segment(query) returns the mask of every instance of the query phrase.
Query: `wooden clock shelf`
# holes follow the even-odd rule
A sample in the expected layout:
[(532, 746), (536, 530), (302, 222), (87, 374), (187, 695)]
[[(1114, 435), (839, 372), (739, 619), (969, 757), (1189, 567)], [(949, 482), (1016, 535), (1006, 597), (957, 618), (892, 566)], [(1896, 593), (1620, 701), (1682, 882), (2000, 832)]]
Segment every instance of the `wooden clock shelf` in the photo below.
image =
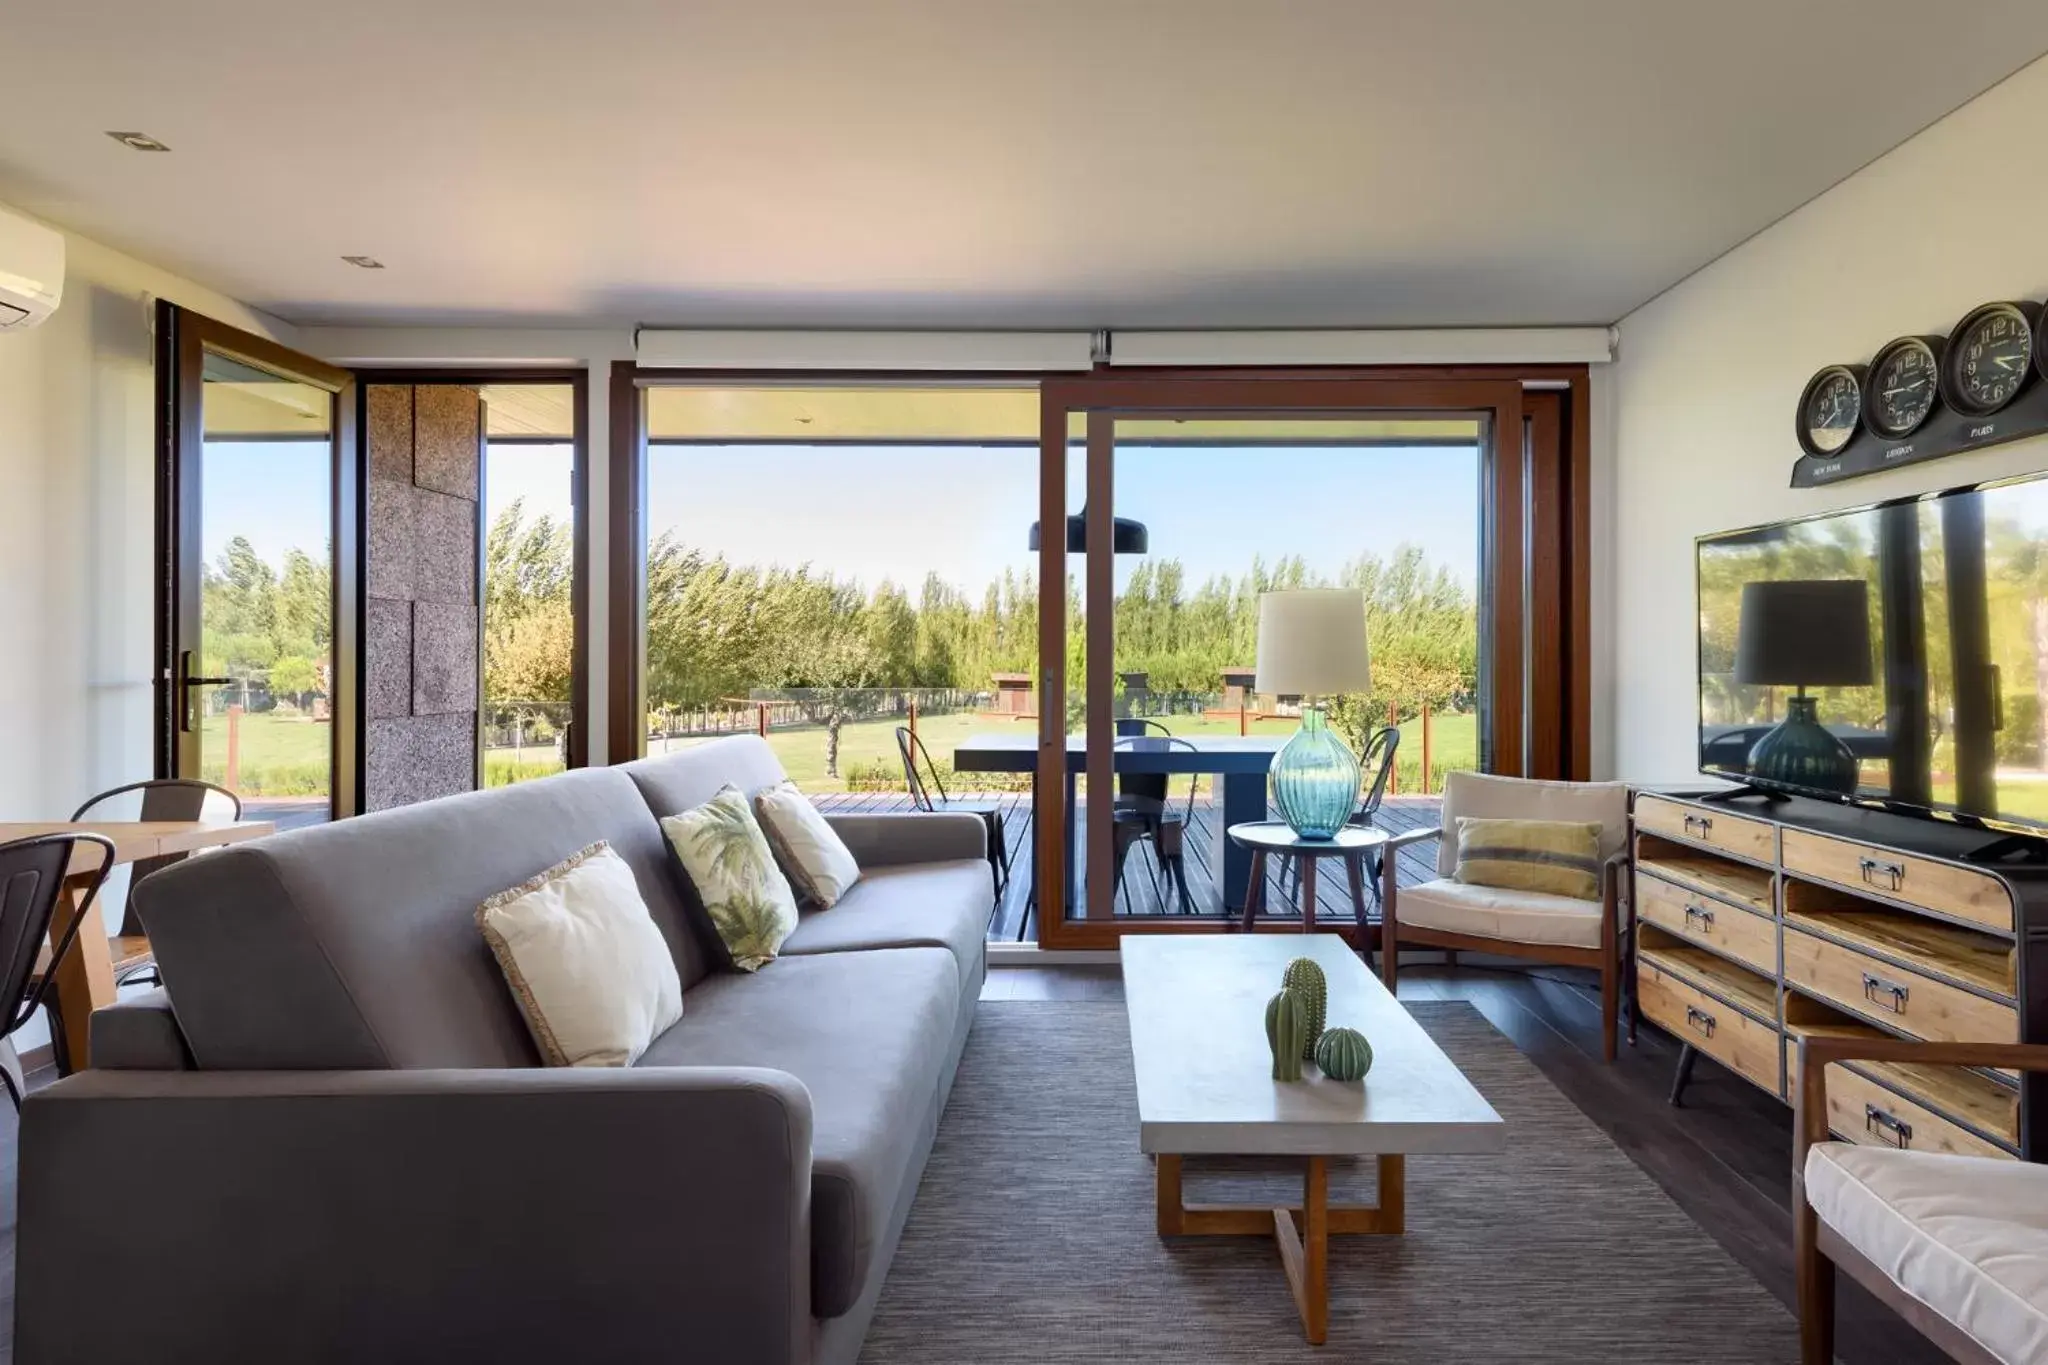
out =
[[(1888, 1035), (1943, 1041), (2048, 1042), (2048, 866), (1970, 865), (1965, 856), (1989, 836), (1955, 827), (1804, 800), (1736, 809), (1702, 796), (1641, 792), (1634, 801), (1632, 893), (1636, 997), (1640, 1016), (1685, 1043), (1672, 1098), (1679, 1104), (1697, 1056), (1704, 1055), (1787, 1102), (1796, 1094), (1799, 1038)], [(2043, 1078), (1961, 1068), (1856, 1061), (1829, 1072), (1830, 1123), (1839, 1137), (1856, 1142), (1987, 1156), (2048, 1160), (2048, 1093)]]

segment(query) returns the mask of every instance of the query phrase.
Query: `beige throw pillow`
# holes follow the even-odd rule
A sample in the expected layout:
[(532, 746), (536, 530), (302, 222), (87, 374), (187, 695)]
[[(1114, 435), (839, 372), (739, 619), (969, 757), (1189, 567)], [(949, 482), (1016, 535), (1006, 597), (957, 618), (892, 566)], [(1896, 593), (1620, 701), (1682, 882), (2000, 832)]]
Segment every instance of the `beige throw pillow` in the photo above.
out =
[(1598, 900), (1600, 871), (1599, 842), (1602, 827), (1599, 823), (1459, 817), (1457, 821), (1458, 855), (1453, 877), (1457, 882), (1544, 893), (1585, 900)]
[(754, 799), (756, 813), (777, 860), (801, 901), (821, 909), (833, 907), (860, 875), (860, 869), (851, 852), (817, 807), (792, 783), (787, 781), (757, 793)]
[(777, 866), (772, 851), (745, 795), (729, 784), (701, 807), (660, 820), (661, 827), (691, 880), (736, 968), (751, 973), (775, 958), (783, 942), (797, 926), (797, 910), (791, 886)]
[(598, 842), (517, 887), (489, 898), (476, 910), (476, 920), (510, 986), (547, 1066), (631, 1066), (656, 1036), (675, 1024), (683, 1014), (682, 988), (670, 950), (641, 897), (630, 868), (607, 843)]

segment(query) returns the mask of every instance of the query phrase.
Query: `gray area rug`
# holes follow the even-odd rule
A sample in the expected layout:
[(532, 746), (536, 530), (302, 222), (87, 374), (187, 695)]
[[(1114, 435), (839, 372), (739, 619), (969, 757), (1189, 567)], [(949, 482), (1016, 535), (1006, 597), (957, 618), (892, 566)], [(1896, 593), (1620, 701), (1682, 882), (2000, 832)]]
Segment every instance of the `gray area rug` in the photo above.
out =
[[(1079, 1361), (1404, 1363), (1794, 1362), (1797, 1326), (1785, 1309), (1706, 1235), (1467, 1003), (1415, 1003), (1411, 1011), (1509, 1123), (1509, 1151), (1497, 1157), (1409, 1158), (1406, 1235), (1331, 1238), (1329, 1342), (1307, 1346), (1271, 1238), (1161, 1238), (1155, 1233), (1152, 1162), (1140, 1152), (1125, 1009), (1116, 1002), (984, 1002), (862, 1357), (864, 1365), (1058, 1365)], [(1189, 1158), (1187, 1200), (1298, 1202), (1300, 1168)], [(1370, 1161), (1332, 1169), (1331, 1200), (1370, 1202), (1375, 1175)]]

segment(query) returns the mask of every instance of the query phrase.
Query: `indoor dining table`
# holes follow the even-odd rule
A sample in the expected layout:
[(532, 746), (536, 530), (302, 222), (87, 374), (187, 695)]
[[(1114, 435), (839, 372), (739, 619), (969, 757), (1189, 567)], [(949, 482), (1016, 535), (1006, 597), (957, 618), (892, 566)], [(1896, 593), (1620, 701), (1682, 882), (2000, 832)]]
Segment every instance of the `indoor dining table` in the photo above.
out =
[[(114, 845), (113, 862), (117, 867), (158, 857), (239, 843), (276, 832), (274, 822), (257, 820), (124, 821), (92, 820), (80, 822), (0, 822), (0, 842), (58, 834), (98, 834)], [(146, 951), (146, 940), (117, 940), (87, 924), (81, 930), (62, 961), (49, 965), (54, 974), (68, 1067), (76, 1072), (90, 1065), (90, 1013), (116, 1000), (116, 957)], [(100, 853), (94, 845), (79, 848), (50, 927), (53, 940), (69, 923), (99, 867)], [(103, 903), (91, 909), (103, 918), (107, 912)]]
[[(1229, 840), (1224, 833), (1231, 825), (1265, 820), (1267, 813), (1267, 778), (1274, 757), (1292, 736), (1187, 736), (1168, 738), (1157, 736), (1118, 736), (1112, 766), (1117, 774), (1215, 774), (1219, 817), (1214, 822), (1214, 850), (1210, 866), (1220, 870), (1219, 883), (1226, 913), (1243, 910), (1253, 861), (1250, 852)], [(1035, 788), (1039, 740), (1037, 734), (991, 733), (969, 736), (953, 749), (953, 766), (957, 772), (1033, 773)], [(1067, 737), (1065, 802), (1067, 905), (1074, 906), (1076, 779), (1086, 768), (1086, 737), (1075, 735)]]

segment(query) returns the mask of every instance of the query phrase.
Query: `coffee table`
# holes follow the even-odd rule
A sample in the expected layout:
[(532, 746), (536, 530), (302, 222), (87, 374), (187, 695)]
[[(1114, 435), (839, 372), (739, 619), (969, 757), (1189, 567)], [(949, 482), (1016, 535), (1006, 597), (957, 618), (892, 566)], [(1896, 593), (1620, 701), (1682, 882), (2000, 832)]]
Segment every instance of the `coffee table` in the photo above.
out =
[[(1125, 935), (1120, 949), (1138, 1095), (1141, 1150), (1156, 1157), (1157, 1221), (1159, 1235), (1271, 1235), (1275, 1240), (1308, 1341), (1321, 1345), (1328, 1331), (1327, 1253), (1330, 1235), (1403, 1233), (1406, 1154), (1487, 1154), (1505, 1149), (1505, 1125), (1495, 1111), (1338, 935)], [(1372, 1045), (1375, 1063), (1362, 1084), (1329, 1081), (1307, 1064), (1300, 1082), (1273, 1082), (1263, 1013), (1288, 961), (1303, 955), (1319, 962), (1329, 982), (1328, 1025), (1356, 1027)], [(1182, 1198), (1182, 1157), (1205, 1154), (1299, 1156), (1305, 1168), (1300, 1206), (1188, 1205)], [(1379, 1203), (1375, 1206), (1330, 1206), (1327, 1192), (1330, 1157), (1376, 1156)]]

